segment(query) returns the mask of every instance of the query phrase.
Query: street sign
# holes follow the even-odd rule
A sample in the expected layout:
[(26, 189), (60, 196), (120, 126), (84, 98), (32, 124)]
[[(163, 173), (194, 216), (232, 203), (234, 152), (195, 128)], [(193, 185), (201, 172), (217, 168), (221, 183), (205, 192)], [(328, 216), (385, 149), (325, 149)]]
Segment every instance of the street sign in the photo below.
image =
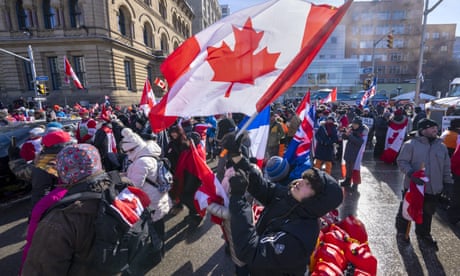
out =
[(34, 99), (33, 97), (34, 101), (46, 101), (46, 98), (44, 97), (34, 97)]
[(48, 81), (49, 80), (48, 76), (37, 76), (36, 79), (36, 81)]
[(368, 74), (372, 73), (372, 67), (365, 67), (367, 68), (362, 68), (363, 75), (364, 74)]

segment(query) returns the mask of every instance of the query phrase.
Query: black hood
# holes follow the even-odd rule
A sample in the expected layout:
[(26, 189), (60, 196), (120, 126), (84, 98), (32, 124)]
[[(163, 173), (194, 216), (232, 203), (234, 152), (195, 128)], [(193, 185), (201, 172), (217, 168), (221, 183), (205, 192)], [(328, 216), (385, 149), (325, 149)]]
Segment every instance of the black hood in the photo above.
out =
[(319, 171), (320, 177), (322, 178), (324, 186), (321, 192), (310, 198), (306, 199), (301, 202), (300, 207), (309, 217), (321, 217), (339, 206), (342, 202), (343, 198), (343, 194), (342, 190), (335, 179), (322, 171)]

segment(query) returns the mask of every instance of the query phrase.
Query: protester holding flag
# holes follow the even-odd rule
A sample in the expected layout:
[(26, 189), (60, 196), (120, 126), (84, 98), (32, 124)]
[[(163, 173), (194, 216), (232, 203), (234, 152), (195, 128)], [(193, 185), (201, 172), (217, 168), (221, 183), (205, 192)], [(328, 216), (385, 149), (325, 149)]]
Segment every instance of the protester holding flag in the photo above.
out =
[[(437, 137), (438, 125), (435, 121), (428, 119), (421, 119), (418, 124), (418, 133), (414, 138), (404, 143), (397, 159), (398, 168), (405, 174), (403, 197), (409, 187), (410, 182), (421, 185), (425, 185), (423, 204), (423, 222), (416, 225), (415, 232), (419, 241), (430, 247), (437, 248), (437, 245), (431, 234), (431, 227), (432, 217), (435, 212), (439, 202), (440, 195), (447, 186), (452, 184), (450, 160), (446, 146), (442, 142), (442, 140)], [(409, 221), (402, 216), (402, 203), (396, 217), (397, 239), (403, 241), (408, 241), (406, 238), (406, 232)], [(426, 175), (429, 180), (425, 183), (413, 173), (417, 172), (424, 166)]]
[(332, 162), (334, 158), (334, 145), (338, 143), (338, 136), (337, 125), (334, 116), (328, 116), (326, 120), (320, 122), (320, 126), (315, 134), (316, 142), (315, 155), (315, 159), (314, 164), (315, 168), (321, 169), (322, 165), (325, 164), (325, 170), (330, 176), (332, 172)]
[(385, 144), (385, 148), (380, 158), (386, 163), (391, 164), (395, 162), (399, 151), (404, 142), (406, 135), (408, 122), (408, 118), (404, 113), (402, 109), (397, 109), (394, 113), (393, 117), (390, 120), (388, 124), (388, 129), (386, 135)]
[(345, 180), (340, 183), (341, 186), (346, 187), (350, 187), (353, 181), (355, 189), (360, 180), (360, 176), (358, 175), (360, 170), (360, 162), (362, 158), (363, 153), (366, 142), (368, 131), (368, 127), (364, 125), (360, 117), (355, 117), (352, 121), (351, 126), (345, 130), (341, 137), (346, 141), (343, 157), (344, 165), (342, 165), (342, 169), (345, 170)]
[[(234, 145), (229, 147), (229, 154), (232, 158), (233, 166), (236, 172), (234, 177), (230, 178), (230, 201), (231, 229), (237, 257), (248, 265), (251, 275), (305, 275), (311, 255), (316, 244), (319, 233), (318, 218), (337, 207), (341, 202), (343, 198), (342, 192), (335, 179), (321, 171), (314, 169), (308, 169), (302, 174), (302, 178), (294, 181), (288, 186), (276, 185), (264, 179), (260, 171), (251, 166), (248, 160), (241, 155), (237, 141), (233, 141)], [(252, 206), (246, 199), (244, 195), (246, 190), (265, 207), (256, 224), (253, 224)]]

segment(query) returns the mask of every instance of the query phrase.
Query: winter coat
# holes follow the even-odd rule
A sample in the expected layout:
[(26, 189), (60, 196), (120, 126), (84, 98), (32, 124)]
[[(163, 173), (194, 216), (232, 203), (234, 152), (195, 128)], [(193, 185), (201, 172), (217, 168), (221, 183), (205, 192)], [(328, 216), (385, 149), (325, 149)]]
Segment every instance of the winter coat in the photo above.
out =
[(347, 136), (345, 135), (344, 134), (343, 139), (349, 140), (346, 144), (344, 155), (343, 159), (347, 162), (355, 162), (356, 159), (363, 143), (365, 143), (365, 136), (367, 136), (369, 131), (368, 127), (364, 125), (361, 125), (358, 129), (354, 130), (352, 130), (351, 134)]
[(335, 124), (331, 125), (331, 128), (328, 135), (327, 127), (325, 122), (321, 122), (320, 126), (315, 134), (316, 142), (317, 140), (315, 151), (315, 158), (324, 161), (332, 161), (334, 157), (334, 143), (338, 143), (338, 139), (337, 128)]
[(456, 149), (451, 157), (451, 170), (453, 175), (457, 177), (460, 177), (460, 143), (459, 143), (456, 148)]
[(235, 251), (239, 259), (248, 264), (251, 275), (304, 275), (312, 253), (315, 247), (320, 230), (318, 218), (335, 208), (341, 203), (343, 198), (342, 191), (335, 180), (323, 172), (320, 172), (325, 188), (315, 196), (300, 202), (294, 199), (290, 193), (289, 188), (272, 183), (263, 178), (262, 174), (251, 166), (248, 172), (249, 184), (247, 190), (251, 195), (265, 206), (265, 207), (255, 227), (252, 222), (252, 212), (251, 205), (243, 195), (232, 195), (230, 199), (231, 226), (232, 236), (235, 243)]
[[(33, 236), (32, 242), (23, 269), (23, 275), (33, 276), (46, 275), (91, 275), (104, 276), (100, 272), (96, 271), (91, 267), (85, 264), (90, 252), (95, 235), (95, 220), (98, 212), (99, 204), (99, 199), (92, 200), (76, 201), (68, 206), (60, 208), (56, 208), (49, 212), (40, 222)], [(86, 184), (76, 184), (67, 192), (67, 196), (78, 192), (87, 191), (91, 191), (96, 192), (107, 187), (103, 182), (91, 182), (95, 179), (91, 177), (84, 180)]]
[(161, 149), (154, 141), (147, 141), (145, 147), (139, 146), (131, 152), (127, 153), (129, 161), (132, 161), (127, 170), (127, 176), (133, 183), (133, 185), (140, 188), (147, 193), (151, 201), (151, 203), (149, 207), (155, 211), (152, 217), (154, 221), (157, 221), (164, 217), (170, 210), (172, 204), (167, 192), (162, 194), (156, 187), (149, 183), (149, 181), (153, 183), (155, 182), (157, 175), (157, 160), (153, 157), (159, 157), (161, 154)]
[(422, 168), (422, 163), (425, 168), (425, 173), (429, 180), (426, 184), (425, 189), (425, 193), (435, 195), (439, 194), (443, 191), (444, 183), (453, 183), (451, 176), (451, 165), (450, 160), (446, 146), (443, 144), (441, 139), (437, 138), (431, 142), (424, 136), (418, 135), (404, 143), (397, 158), (397, 163), (400, 170), (405, 174), (404, 181), (404, 188), (409, 189), (410, 174)]

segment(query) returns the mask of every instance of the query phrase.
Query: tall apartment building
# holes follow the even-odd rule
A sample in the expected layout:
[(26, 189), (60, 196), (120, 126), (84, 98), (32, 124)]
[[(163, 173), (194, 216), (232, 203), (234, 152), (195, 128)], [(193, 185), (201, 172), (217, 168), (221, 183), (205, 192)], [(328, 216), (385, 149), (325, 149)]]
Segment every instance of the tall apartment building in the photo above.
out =
[(195, 34), (206, 28), (211, 25), (222, 17), (222, 13), (221, 8), (217, 0), (186, 0), (192, 8), (194, 12), (195, 16), (192, 22), (192, 33)]
[[(71, 104), (81, 100), (92, 102), (103, 102), (104, 95), (110, 96), (113, 103), (126, 105), (139, 102), (146, 77), (151, 80), (160, 75), (159, 64), (192, 33), (192, 20), (194, 16), (192, 9), (185, 0), (101, 0), (97, 1), (71, 0), (6, 0), (0, 2), (0, 47), (27, 58), (27, 45), (32, 46), (37, 76), (48, 76), (46, 84), (51, 93), (47, 98), (49, 103)], [(0, 62), (2, 66), (0, 73), (0, 100), (5, 103), (9, 102), (18, 97), (30, 98), (35, 96), (30, 63), (10, 55), (0, 54)], [(63, 56), (67, 56), (74, 70), (86, 89), (78, 90), (64, 82)], [(159, 88), (154, 88), (158, 98), (162, 94)]]
[(425, 32), (424, 59), (423, 74), (429, 75), (435, 67), (444, 61), (448, 61), (452, 60), (454, 52), (455, 34), (456, 28), (456, 24), (427, 24)]
[[(361, 81), (369, 77), (372, 65), (372, 58), (374, 58), (374, 71), (378, 79), (378, 83), (389, 83), (394, 84), (408, 82), (415, 79), (417, 72), (417, 67), (419, 54), (421, 34), (421, 27), (423, 15), (423, 5), (424, 1), (418, 0), (380, 0), (382, 1), (359, 2), (354, 1), (344, 19), (347, 26), (346, 33), (347, 40), (345, 54), (346, 58), (355, 58), (359, 59), (363, 71), (360, 77)], [(393, 33), (393, 46), (391, 49), (387, 47), (387, 34)]]

